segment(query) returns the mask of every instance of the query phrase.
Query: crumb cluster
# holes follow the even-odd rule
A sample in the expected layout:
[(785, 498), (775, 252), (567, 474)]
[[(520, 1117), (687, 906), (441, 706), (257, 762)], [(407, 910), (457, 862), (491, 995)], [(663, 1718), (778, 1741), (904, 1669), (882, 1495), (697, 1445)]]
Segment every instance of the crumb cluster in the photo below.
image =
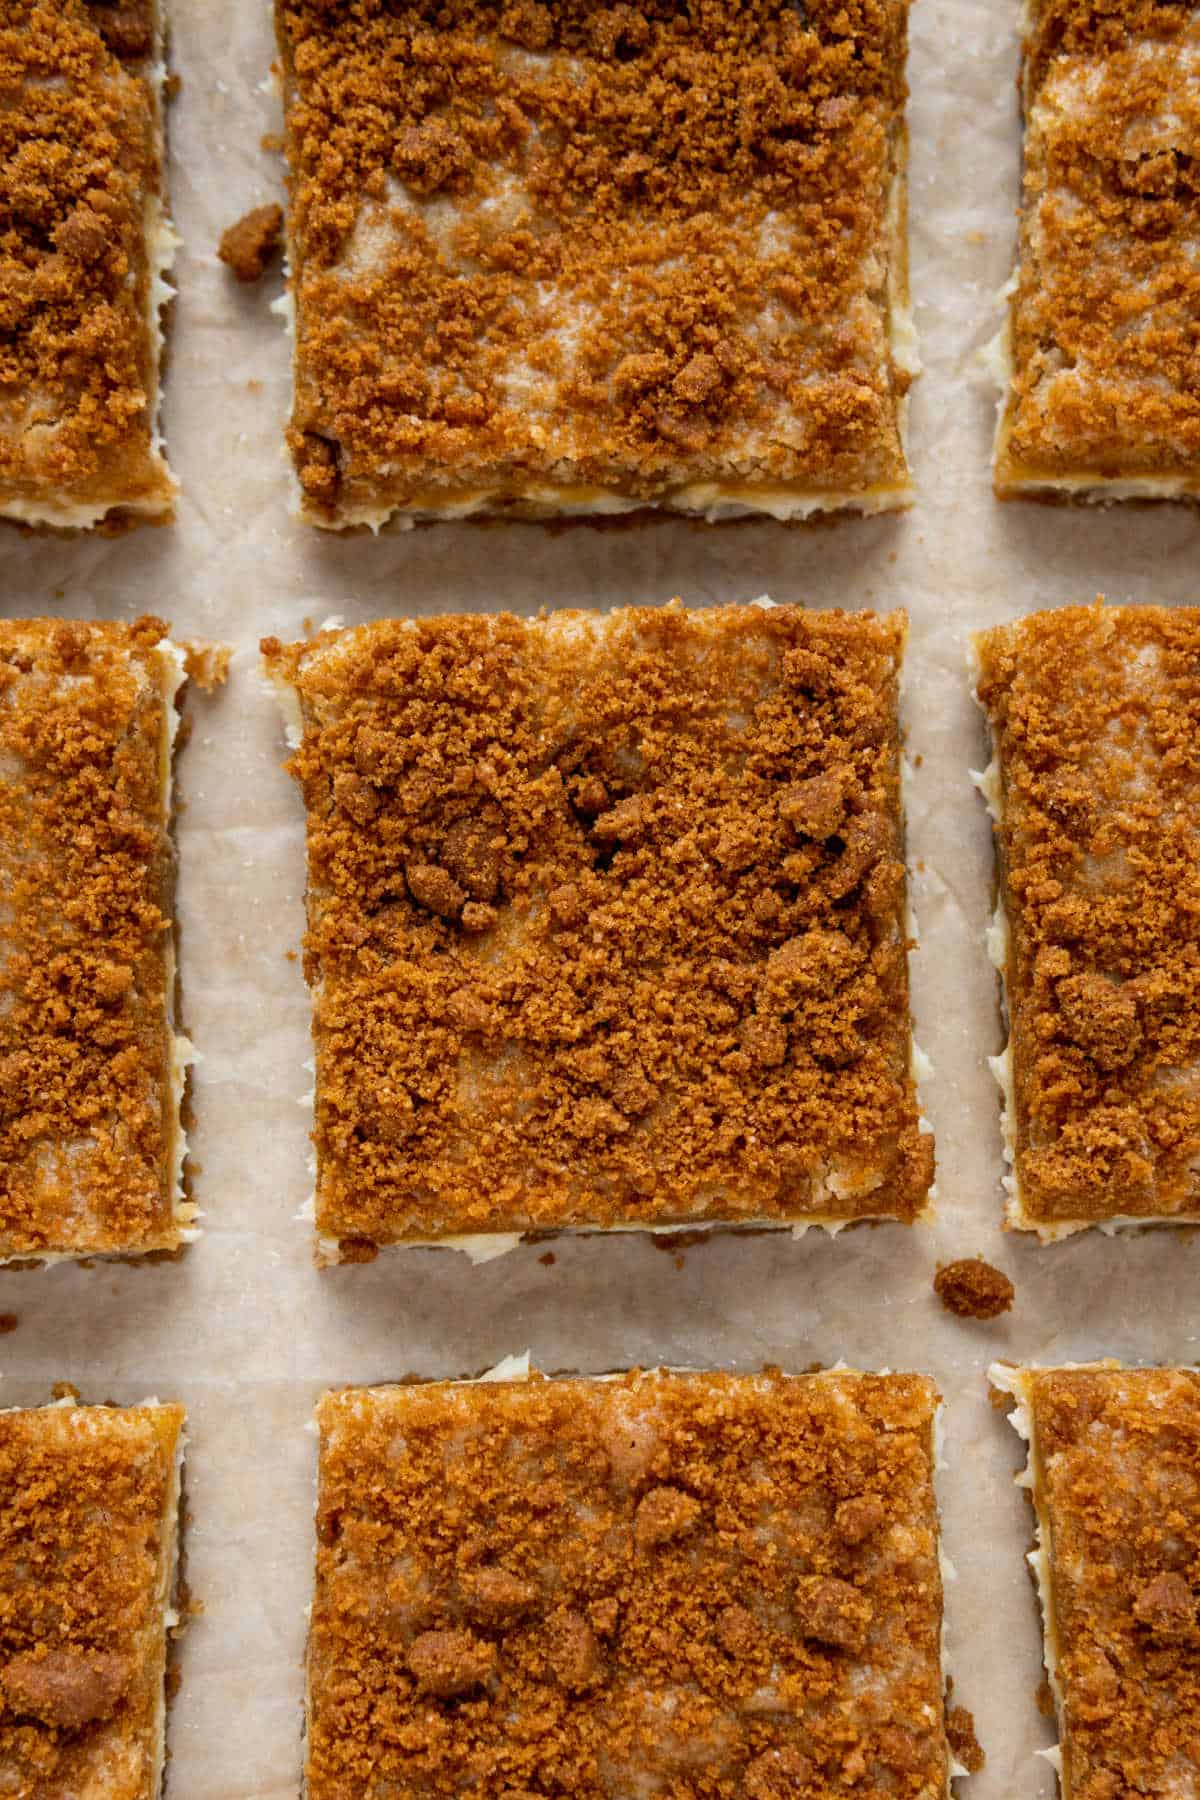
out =
[(1181, 1218), (1200, 1214), (1200, 783), (1200, 613), (1193, 609), (1095, 607), (1036, 614), (980, 636), (979, 697), (992, 723), (1001, 787), (997, 841), (1003, 909), (1008, 929), (1005, 981), (1010, 1024), (1014, 1105), (1008, 1122), (1015, 1159), (1016, 1223), (1037, 1228), (1116, 1217)]
[(656, 1373), (613, 1378), (350, 1390), (322, 1399), (317, 1574), (310, 1640), (307, 1792), (312, 1800), (393, 1794), (509, 1796), (706, 1795), (715, 1800), (791, 1800), (792, 1796), (890, 1793), (941, 1800), (949, 1786), (940, 1653), (941, 1590), (932, 1471), (933, 1387), (918, 1376), (675, 1376)]
[(264, 650), (273, 677), (296, 688), (305, 728), (292, 768), (305, 793), (310, 851), (306, 971), (314, 990), (318, 1231), (350, 1255), (389, 1241), (557, 1227), (916, 1216), (932, 1176), (932, 1139), (920, 1131), (911, 1073), (896, 693), (904, 619), (745, 606), (691, 614), (678, 606), (522, 621), (507, 615), (392, 621)]
[(0, 622), (0, 1050), (0, 1255), (7, 1258), (135, 1252), (176, 1247), (189, 1209), (175, 1201), (176, 1098), (172, 1085), (174, 959), (171, 911), (174, 869), (167, 808), (169, 708), (174, 687), (160, 663), (164, 624), (145, 618), (131, 627), (54, 621)]
[(1200, 207), (1200, 7), (1166, 0), (1037, 0), (1029, 9), (1023, 76), (1026, 118), (1024, 202), (1017, 283), (1011, 306), (1013, 377), (997, 447), (996, 480), (1001, 494), (1045, 487), (1095, 487), (1132, 477), (1173, 493), (1200, 492), (1200, 386), (1194, 346), (1200, 325), (1200, 273), (1194, 255)]
[(55, 1407), (0, 1415), (0, 1789), (36, 1800), (101, 1793), (108, 1800), (156, 1800), (166, 1651), (165, 1605), (173, 1552), (176, 1456), (184, 1418), (182, 1408), (164, 1405), (122, 1409)]
[(1024, 1371), (1017, 1389), (1031, 1411), (1034, 1499), (1047, 1536), (1055, 1620), (1048, 1626), (1057, 1655), (1064, 1792), (1086, 1800), (1114, 1800), (1125, 1794), (1188, 1792), (1200, 1779), (1200, 1374), (1190, 1369), (1122, 1369), (1115, 1367)]
[(282, 207), (277, 204), (268, 204), (251, 210), (223, 232), (217, 254), (240, 282), (252, 283), (261, 279), (276, 254), (282, 237), (284, 218)]
[(170, 513), (174, 489), (155, 438), (158, 374), (156, 274), (164, 176), (157, 69), (158, 21), (155, 6), (80, 0), (8, 0), (0, 27), (0, 164), (6, 171), (0, 190), (0, 516), (64, 525), (91, 524), (113, 509), (158, 516)]
[(725, 497), (748, 508), (801, 495), (813, 506), (904, 504), (909, 491), (900, 424), (911, 364), (893, 348), (908, 295), (903, 190), (907, 0), (712, 0), (684, 7), (662, 0), (636, 6), (459, 0), (431, 9), (384, 0), (277, 0), (292, 188), (289, 240), (297, 325), (294, 411), (288, 436), (308, 518), (330, 526), (453, 507), (535, 513), (586, 509), (601, 499), (703, 511)]
[(1015, 1287), (1007, 1275), (982, 1258), (961, 1259), (939, 1267), (933, 1285), (938, 1298), (947, 1310), (959, 1317), (986, 1320), (997, 1317), (1011, 1309), (1015, 1296)]

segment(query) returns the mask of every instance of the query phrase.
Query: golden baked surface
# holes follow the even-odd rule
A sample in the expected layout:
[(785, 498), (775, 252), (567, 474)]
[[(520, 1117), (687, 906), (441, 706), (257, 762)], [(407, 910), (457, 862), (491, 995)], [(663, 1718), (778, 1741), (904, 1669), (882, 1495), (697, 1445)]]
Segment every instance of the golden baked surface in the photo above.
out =
[(174, 869), (167, 814), (166, 712), (176, 680), (159, 647), (166, 627), (146, 618), (131, 626), (50, 622), (0, 622), (0, 1017), (0, 1256), (123, 1253), (176, 1247), (190, 1209), (174, 1203), (177, 1109), (171, 1081), (172, 1035), (168, 1024), (169, 984), (174, 982), (171, 911)]
[(948, 1791), (940, 1648), (941, 1592), (932, 1468), (933, 1384), (917, 1376), (669, 1376), (657, 1372), (598, 1382), (572, 1380), (347, 1390), (322, 1399), (316, 1593), (309, 1646), (308, 1800), (528, 1796), (662, 1800), (820, 1800), (859, 1792), (938, 1800)]
[(916, 1215), (932, 1178), (932, 1140), (919, 1132), (910, 1051), (896, 697), (904, 618), (747, 606), (688, 612), (677, 606), (600, 614), (558, 612), (537, 621), (484, 615), (384, 622), (290, 646), (263, 644), (270, 673), (298, 693), (305, 737), (291, 766), (307, 803), (309, 863), (307, 973), (314, 990), (318, 1233), (355, 1255), (386, 1241), (537, 1228)]
[(85, 1408), (71, 1406), (0, 1413), (0, 1791), (30, 1800), (61, 1800), (68, 1795), (110, 1800), (157, 1800), (166, 1653), (165, 1618), (175, 1530), (175, 1460), (185, 1416), (181, 1407)]
[(163, 516), (171, 512), (174, 485), (153, 439), (158, 384), (157, 305), (152, 293), (154, 244), (164, 180), (158, 85), (159, 25), (156, 5), (99, 0), (6, 0), (0, 25), (0, 165), (6, 172), (0, 187), (0, 515), (67, 526), (92, 524), (111, 511)]
[(1094, 1800), (1130, 1793), (1187, 1794), (1200, 1782), (1200, 1377), (1194, 1369), (1097, 1369), (1025, 1371), (1021, 1383), (1033, 1417), (1035, 1500), (1049, 1527), (1050, 1574), (1057, 1623), (1065, 1795)]
[(892, 305), (907, 302), (903, 202), (906, 0), (696, 0), (625, 5), (454, 0), (435, 9), (383, 0), (276, 0), (292, 190), (289, 236), (297, 326), (294, 411), (288, 434), (308, 519), (338, 526), (454, 507), (533, 513), (586, 510), (600, 500), (703, 511), (724, 499), (746, 507), (904, 504), (909, 494), (899, 410), (910, 376), (892, 354)]
[(1025, 177), (1017, 286), (1011, 308), (1013, 379), (997, 446), (996, 481), (1001, 494), (1040, 488), (1100, 489), (1119, 480), (1143, 481), (1175, 494), (1200, 492), (1200, 368), (1195, 351), (1200, 324), (1200, 269), (1194, 251), (1200, 224), (1200, 6), (1160, 0), (1033, 0), (1024, 51)]
[(1014, 1222), (1031, 1226), (1125, 1216), (1169, 1219), (1200, 1214), (1200, 716), (1200, 610), (1094, 607), (1041, 613), (981, 635), (979, 695), (992, 723), (1002, 787), (1002, 820), (997, 830), (1001, 896), (1009, 927), (1006, 979), (1015, 1087), (1015, 1150), (1021, 1204)]

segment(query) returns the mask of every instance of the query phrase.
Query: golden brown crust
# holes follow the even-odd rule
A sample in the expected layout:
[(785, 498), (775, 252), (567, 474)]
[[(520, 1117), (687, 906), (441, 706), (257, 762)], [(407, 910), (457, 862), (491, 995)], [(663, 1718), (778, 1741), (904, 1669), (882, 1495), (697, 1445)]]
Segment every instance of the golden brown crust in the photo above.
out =
[(1034, 1492), (1050, 1562), (1052, 1652), (1056, 1648), (1064, 1795), (1070, 1800), (1116, 1800), (1124, 1794), (1187, 1793), (1200, 1779), (1200, 1377), (1195, 1370), (1092, 1368), (1024, 1371), (1019, 1385), (1032, 1417)]
[(763, 0), (608, 7), (458, 0), (437, 9), (372, 0), (276, 0), (292, 184), (289, 242), (297, 316), (296, 395), (289, 435), (307, 518), (331, 526), (460, 504), (512, 511), (567, 510), (603, 496), (642, 506), (713, 504), (724, 489), (753, 509), (771, 488), (809, 497), (814, 505), (903, 503), (909, 490), (899, 422), (909, 376), (891, 354), (892, 308), (907, 300), (903, 221), (905, 0)]
[(1200, 801), (1195, 765), (1200, 738), (1200, 610), (1096, 607), (1041, 613), (981, 635), (979, 693), (994, 735), (1003, 794), (997, 838), (1002, 901), (1009, 928), (1006, 975), (1014, 1090), (1015, 1167), (1023, 1225), (1124, 1217), (1175, 1219), (1200, 1213)]
[[(443, 1796), (711, 1796), (716, 1800), (807, 1800), (868, 1791), (931, 1800), (948, 1792), (940, 1652), (941, 1586), (932, 1475), (933, 1384), (917, 1376), (679, 1376), (658, 1372), (599, 1381), (542, 1381), (350, 1390), (322, 1399), (316, 1594), (309, 1647), (308, 1800), (375, 1800), (393, 1792)], [(866, 1536), (841, 1531), (844, 1509), (873, 1500), (878, 1516)]]
[(88, 525), (114, 511), (169, 516), (175, 488), (154, 439), (158, 376), (155, 282), (164, 177), (160, 114), (157, 9), (150, 5), (114, 5), (92, 0), (8, 0), (0, 28), (0, 163), (9, 172), (0, 190), (0, 516), (61, 525)]
[(1025, 172), (1019, 267), (1010, 316), (1014, 372), (997, 445), (996, 482), (1001, 494), (1061, 486), (1102, 492), (1118, 481), (1162, 483), (1166, 492), (1200, 492), (1200, 381), (1193, 347), (1200, 324), (1200, 277), (1193, 251), (1200, 211), (1200, 7), (1161, 0), (1033, 0), (1024, 52)]
[(106, 1800), (155, 1800), (166, 1649), (166, 1586), (174, 1558), (176, 1463), (185, 1413), (175, 1405), (124, 1409), (57, 1407), (0, 1414), (0, 1742), (0, 1786), (29, 1800), (60, 1800), (61, 1795), (103, 1794)]
[(917, 1215), (932, 1177), (932, 1140), (920, 1132), (911, 1075), (896, 695), (904, 618), (741, 606), (691, 613), (677, 606), (522, 621), (507, 615), (387, 622), (264, 650), (273, 677), (296, 688), (306, 730), (292, 768), (305, 793), (309, 835), (308, 977), (315, 990), (317, 1230), (344, 1246), (538, 1228)]
[(172, 1084), (173, 857), (168, 820), (169, 720), (177, 672), (164, 662), (162, 621), (146, 618), (131, 626), (52, 621), (0, 622), (0, 889), (6, 901), (0, 920), (0, 1256), (127, 1253), (177, 1247), (189, 1209), (175, 1205), (177, 1106)]

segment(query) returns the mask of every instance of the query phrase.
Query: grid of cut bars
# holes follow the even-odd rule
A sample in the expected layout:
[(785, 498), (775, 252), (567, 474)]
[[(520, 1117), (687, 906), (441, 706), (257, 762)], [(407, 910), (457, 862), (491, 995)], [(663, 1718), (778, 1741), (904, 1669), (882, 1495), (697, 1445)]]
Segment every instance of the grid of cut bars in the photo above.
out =
[(530, 622), (503, 615), (391, 621), (264, 651), (302, 733), (293, 768), (306, 796), (309, 856), (307, 971), (315, 995), (317, 1222), (323, 1255), (360, 1255), (379, 1244), (552, 1230), (719, 1224), (807, 1225), (920, 1214), (932, 1176), (932, 1140), (921, 1128), (911, 1070), (897, 690), (905, 620), (758, 606), (690, 612), (676, 606), (596, 615), (561, 612)]

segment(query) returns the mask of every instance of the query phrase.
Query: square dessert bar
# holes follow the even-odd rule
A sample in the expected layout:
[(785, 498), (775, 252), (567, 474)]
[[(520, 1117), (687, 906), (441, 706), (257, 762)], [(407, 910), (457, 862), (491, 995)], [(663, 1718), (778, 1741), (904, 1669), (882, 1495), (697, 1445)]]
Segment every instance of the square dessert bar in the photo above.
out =
[(989, 947), (1002, 976), (1011, 1041), (994, 1066), (1004, 1089), (1010, 1224), (1050, 1240), (1093, 1224), (1180, 1223), (1200, 1216), (1200, 610), (1098, 606), (1035, 614), (976, 638), (978, 695), (991, 723), (995, 757), (982, 783), (995, 819), (1000, 895)]
[(308, 977), (315, 995), (317, 1228), (323, 1256), (364, 1256), (380, 1243), (457, 1240), (482, 1258), (539, 1229), (911, 1220), (923, 1209), (932, 1174), (932, 1140), (921, 1131), (911, 1066), (897, 684), (906, 626), (902, 615), (848, 615), (755, 605), (692, 612), (670, 608), (386, 621), (263, 651), (293, 715), (294, 763), (308, 812)]
[(174, 856), (170, 835), (172, 759), (184, 658), (156, 619), (128, 625), (48, 621), (0, 622), (0, 1137), (0, 1261), (172, 1250), (188, 1239), (195, 1208), (182, 1198), (183, 1137), (179, 1111), (191, 1046), (175, 1035)]
[(1104, 499), (1193, 497), (1200, 493), (1200, 391), (1193, 352), (1200, 322), (1194, 246), (1200, 226), (1200, 5), (1142, 0), (1030, 0), (1026, 7), (1022, 81), (1026, 124), (1024, 190), (1018, 258), (1000, 371), (1006, 388), (995, 448), (995, 484), (1001, 498), (1038, 494)]
[(33, 1799), (156, 1800), (161, 1791), (165, 1744), (167, 1633), (173, 1626), (185, 1413), (180, 1406), (149, 1403), (127, 1409), (58, 1405), (0, 1415), (0, 1791)]
[(157, 0), (6, 0), (0, 25), (0, 164), (6, 172), (0, 188), (0, 518), (61, 527), (89, 527), (112, 515), (164, 518), (171, 514), (176, 487), (163, 456), (158, 430), (160, 339), (159, 315), (175, 241), (166, 215), (162, 21)]
[(508, 1380), (344, 1390), (321, 1399), (316, 1588), (308, 1651), (307, 1800), (380, 1800), (391, 1794), (567, 1797), (745, 1796), (745, 1800), (892, 1792), (927, 1800), (949, 1795), (933, 1430), (938, 1398), (930, 1381), (911, 1375), (730, 1376), (652, 1372), (592, 1380)]
[(1061, 1741), (1058, 1754), (1062, 1800), (1112, 1800), (1132, 1794), (1186, 1795), (1200, 1787), (1200, 1685), (1196, 1676), (1200, 1637), (1200, 1373), (1193, 1369), (1124, 1368), (1112, 1363), (1058, 1368), (992, 1368), (992, 1384), (1017, 1398), (1013, 1422), (1029, 1444), (1029, 1463), (1021, 1481), (1030, 1489), (1037, 1520), (1037, 1545), (1030, 1558), (1040, 1589), (1045, 1630), (1045, 1656)]
[(757, 511), (788, 519), (838, 507), (870, 512), (907, 504), (911, 496), (903, 442), (907, 391), (917, 366), (908, 307), (904, 107), (908, 0), (716, 0), (599, 6), (588, 0), (454, 0), (435, 9), (394, 0), (276, 0), (291, 186), (288, 235), (294, 317), (294, 405), (288, 434), (304, 518), (330, 528), (486, 513), (538, 517), (666, 509), (716, 517)]

